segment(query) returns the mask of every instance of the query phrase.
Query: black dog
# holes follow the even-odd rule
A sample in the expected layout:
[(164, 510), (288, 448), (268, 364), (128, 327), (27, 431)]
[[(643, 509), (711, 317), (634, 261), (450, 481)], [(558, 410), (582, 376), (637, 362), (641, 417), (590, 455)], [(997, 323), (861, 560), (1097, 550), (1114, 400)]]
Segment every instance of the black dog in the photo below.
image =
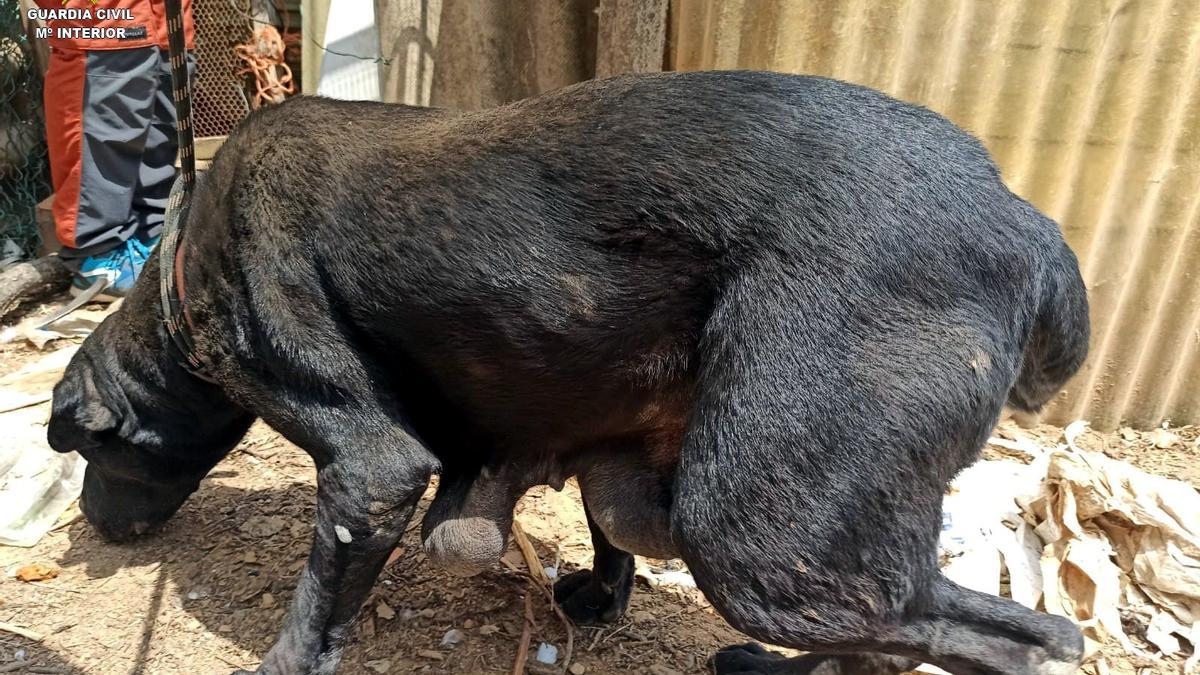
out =
[(1067, 673), (1079, 665), (1083, 642), (1073, 623), (959, 587), (938, 574), (936, 548), (944, 488), (957, 471), (973, 462), (1005, 403), (1031, 411), (1043, 405), (1081, 364), (1088, 339), (1087, 302), (1075, 260), (1055, 224), (1006, 189), (981, 145), (937, 114), (835, 80), (728, 71), (622, 78), (580, 85), (486, 112), (468, 113), (302, 98), (253, 113), (229, 138), (195, 197), (182, 255), (186, 300), (198, 345), (217, 385), (189, 375), (161, 325), (154, 258), (125, 306), (84, 343), (55, 392), (49, 440), (57, 450), (80, 450), (89, 461), (81, 507), (104, 536), (122, 540), (164, 523), (258, 416), (310, 454), (318, 467), (318, 513), (314, 546), (281, 636), (259, 669), (265, 673), (329, 673), (335, 669), (363, 600), (435, 471), (443, 485), (425, 523), (426, 544), (434, 560), (469, 574), (502, 550), (514, 501), (527, 486), (580, 476), (596, 550), (595, 568), (561, 580), (558, 598), (579, 621), (613, 620), (624, 610), (632, 582), (631, 551), (683, 557), (712, 604), (732, 625), (758, 639), (814, 653), (788, 660), (752, 646), (724, 649), (712, 661), (718, 673), (881, 672), (930, 661), (956, 673)]

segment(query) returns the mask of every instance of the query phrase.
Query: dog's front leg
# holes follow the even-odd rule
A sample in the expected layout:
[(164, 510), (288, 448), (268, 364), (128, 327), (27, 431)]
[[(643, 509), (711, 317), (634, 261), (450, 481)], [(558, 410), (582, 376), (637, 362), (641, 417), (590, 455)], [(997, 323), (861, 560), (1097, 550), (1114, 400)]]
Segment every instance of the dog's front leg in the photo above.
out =
[(281, 635), (264, 659), (258, 672), (265, 675), (328, 674), (335, 672), (343, 650), (351, 636), (360, 607), (387, 558), (402, 535), (437, 463), (415, 438), (393, 430), (364, 437), (361, 425), (347, 447), (331, 447), (329, 453), (313, 453), (318, 463), (317, 521), (312, 551), (298, 585)]

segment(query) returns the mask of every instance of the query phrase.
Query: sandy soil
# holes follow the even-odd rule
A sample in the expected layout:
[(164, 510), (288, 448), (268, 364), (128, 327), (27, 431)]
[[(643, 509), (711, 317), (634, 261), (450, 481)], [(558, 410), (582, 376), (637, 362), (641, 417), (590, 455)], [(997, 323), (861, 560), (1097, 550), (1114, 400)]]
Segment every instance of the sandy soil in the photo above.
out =
[[(125, 546), (103, 543), (82, 519), (62, 525), (31, 549), (0, 547), (0, 621), (37, 633), (37, 641), (0, 631), (0, 672), (61, 673), (226, 673), (237, 668), (253, 668), (274, 637), (307, 554), (314, 507), (314, 472), (306, 455), (260, 424), (215, 471), (160, 534)], [(344, 673), (511, 673), (522, 630), (527, 579), (503, 564), (466, 581), (446, 575), (425, 563), (417, 535), (420, 512), (401, 547), (377, 583), (344, 662)], [(676, 586), (656, 586), (639, 577), (629, 613), (614, 627), (576, 629), (572, 673), (648, 673), (652, 675), (704, 672), (706, 658), (718, 647), (747, 640), (724, 623), (694, 590)], [(577, 490), (570, 484), (562, 493), (542, 488), (527, 495), (519, 507), (518, 520), (533, 541), (543, 563), (565, 573), (590, 565), (591, 551)], [(1152, 433), (1085, 433), (1080, 444), (1130, 461), (1144, 469), (1200, 485), (1196, 428), (1183, 428), (1168, 447), (1157, 447)], [(541, 594), (533, 594), (532, 653), (542, 641), (557, 646), (562, 660), (567, 632)], [(1177, 673), (1178, 663), (1138, 662), (1111, 648), (1105, 651), (1107, 673)], [(12, 578), (13, 569), (37, 561), (62, 568), (57, 579), (24, 584)], [(32, 357), (25, 348), (0, 346), (0, 376)], [(462, 630), (463, 640), (452, 647), (441, 643), (451, 629)], [(1035, 432), (1056, 441), (1062, 430), (1043, 426)], [(515, 549), (506, 556), (522, 570), (524, 565)]]

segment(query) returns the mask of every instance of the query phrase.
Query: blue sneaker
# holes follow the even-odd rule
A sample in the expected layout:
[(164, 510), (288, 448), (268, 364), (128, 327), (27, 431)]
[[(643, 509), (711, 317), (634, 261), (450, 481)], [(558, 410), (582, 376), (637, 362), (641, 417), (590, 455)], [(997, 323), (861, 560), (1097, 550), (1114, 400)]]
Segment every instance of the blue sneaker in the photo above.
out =
[(125, 296), (133, 286), (158, 238), (144, 243), (134, 236), (112, 251), (85, 258), (74, 278), (70, 291), (72, 296), (78, 296), (99, 282), (105, 281), (106, 285), (92, 300), (98, 302), (113, 302)]

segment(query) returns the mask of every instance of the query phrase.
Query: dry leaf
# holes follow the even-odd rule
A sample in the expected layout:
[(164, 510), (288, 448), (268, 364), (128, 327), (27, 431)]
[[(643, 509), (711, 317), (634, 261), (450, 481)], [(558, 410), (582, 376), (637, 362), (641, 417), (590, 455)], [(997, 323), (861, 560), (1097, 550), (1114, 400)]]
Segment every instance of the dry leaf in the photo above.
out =
[(61, 379), (66, 366), (79, 347), (71, 346), (56, 351), (12, 373), (0, 378), (0, 412), (5, 412), (51, 400), (53, 386)]
[(16, 570), (16, 577), (22, 581), (27, 582), (32, 582), (52, 579), (58, 576), (60, 572), (60, 568), (52, 564), (34, 563), (22, 567)]

